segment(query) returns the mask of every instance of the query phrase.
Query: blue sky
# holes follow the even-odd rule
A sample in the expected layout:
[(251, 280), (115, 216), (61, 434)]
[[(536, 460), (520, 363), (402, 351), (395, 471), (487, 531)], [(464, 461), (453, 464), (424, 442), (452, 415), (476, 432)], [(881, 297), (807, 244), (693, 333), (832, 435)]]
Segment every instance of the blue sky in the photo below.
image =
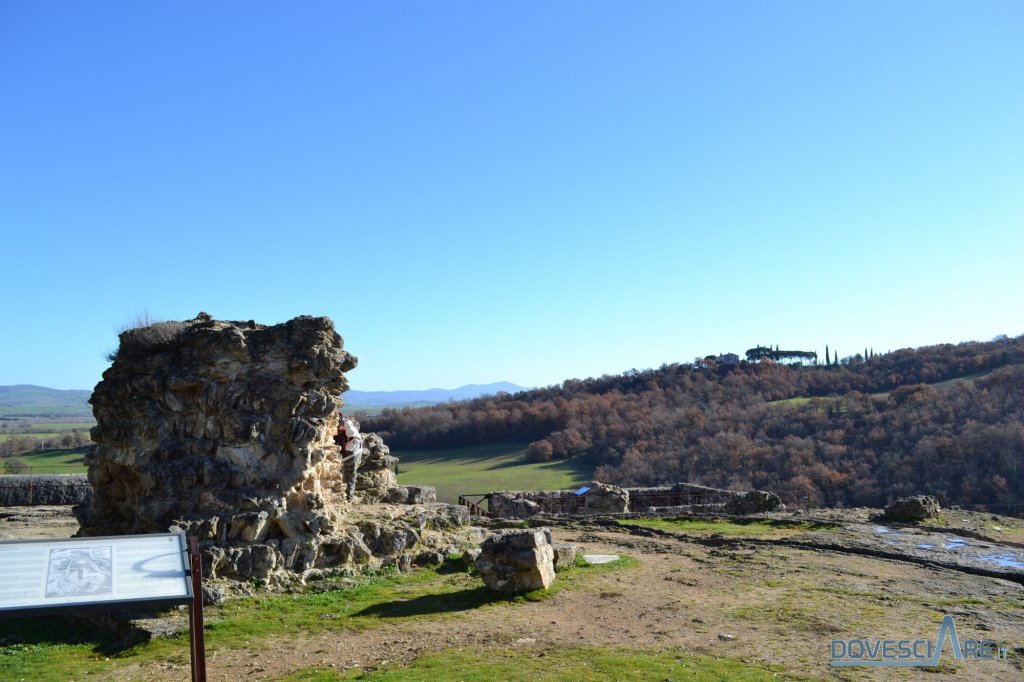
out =
[(143, 312), (160, 319), (187, 319), (204, 310), (218, 318), (277, 323), (301, 314), (330, 315), (361, 365), (348, 378), (360, 390), (411, 389), (505, 380), (536, 386), (767, 344), (823, 352), (826, 343), (843, 354), (1020, 334), (1024, 267), (1024, 4), (1017, 2), (431, 2), (2, 3), (0, 9), (0, 235), (4, 310), (0, 347), (0, 384), (32, 383), (61, 388), (91, 388), (100, 378), (119, 326)]

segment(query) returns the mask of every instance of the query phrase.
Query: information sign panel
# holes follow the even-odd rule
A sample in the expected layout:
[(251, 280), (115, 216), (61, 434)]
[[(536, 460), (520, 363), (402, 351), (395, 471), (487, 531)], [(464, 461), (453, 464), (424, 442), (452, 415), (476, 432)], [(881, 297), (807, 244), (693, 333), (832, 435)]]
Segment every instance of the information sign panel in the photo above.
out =
[(157, 608), (192, 602), (192, 588), (185, 536), (179, 532), (151, 535), (12, 541), (0, 542), (0, 617), (77, 611), (93, 608)]

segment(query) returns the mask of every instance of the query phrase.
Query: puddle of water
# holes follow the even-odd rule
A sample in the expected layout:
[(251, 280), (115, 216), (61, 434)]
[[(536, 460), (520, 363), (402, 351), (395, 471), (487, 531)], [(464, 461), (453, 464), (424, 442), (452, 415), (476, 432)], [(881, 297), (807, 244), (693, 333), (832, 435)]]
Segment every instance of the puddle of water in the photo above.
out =
[(994, 563), (1000, 567), (1009, 568), (1013, 568), (1024, 569), (1024, 558), (1018, 555), (1010, 553), (994, 555), (994, 554), (981, 556), (980, 560)]
[(895, 532), (891, 529), (886, 527), (878, 526), (880, 527), (875, 527), (875, 532), (880, 533), (893, 533)]
[(963, 548), (965, 546), (970, 545), (967, 541), (960, 538), (956, 538), (954, 539), (948, 540), (944, 543), (943, 548), (947, 550), (955, 550)]
[(918, 544), (917, 547), (921, 549), (923, 549), (930, 550), (934, 548), (934, 545), (930, 544)]
[(899, 543), (898, 541), (894, 540), (890, 540), (885, 543), (888, 545), (898, 545)]

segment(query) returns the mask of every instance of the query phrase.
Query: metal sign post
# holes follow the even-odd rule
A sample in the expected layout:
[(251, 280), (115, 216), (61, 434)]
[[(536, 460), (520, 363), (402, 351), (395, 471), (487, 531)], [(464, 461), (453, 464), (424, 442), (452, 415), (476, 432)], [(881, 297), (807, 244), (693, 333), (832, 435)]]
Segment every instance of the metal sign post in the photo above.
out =
[(192, 601), (189, 608), (190, 612), (190, 639), (192, 682), (206, 682), (206, 669), (204, 627), (202, 582), (202, 562), (197, 538), (191, 537), (189, 541), (189, 549), (190, 569), (192, 585)]

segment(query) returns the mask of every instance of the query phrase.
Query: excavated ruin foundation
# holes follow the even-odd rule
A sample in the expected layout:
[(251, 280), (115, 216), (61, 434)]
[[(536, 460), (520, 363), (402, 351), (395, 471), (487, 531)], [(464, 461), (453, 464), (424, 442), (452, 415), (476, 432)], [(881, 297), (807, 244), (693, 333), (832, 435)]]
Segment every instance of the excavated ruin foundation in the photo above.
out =
[(182, 531), (200, 538), (207, 577), (285, 585), (342, 567), (434, 560), (460, 543), (456, 529), (465, 529), (469, 516), (464, 508), (434, 504), (433, 489), (397, 486), (391, 468), (396, 461), (378, 436), (366, 433), (355, 500), (347, 501), (341, 449), (336, 443), (342, 394), (348, 387), (344, 373), (356, 367), (357, 359), (343, 350), (343, 341), (327, 317), (299, 317), (279, 325), (218, 321), (203, 313), (191, 321), (160, 323), (122, 333), (117, 353), (91, 398), (97, 424), (91, 435), (97, 446), (87, 460), (92, 500), (75, 508), (83, 535), (114, 535)]

